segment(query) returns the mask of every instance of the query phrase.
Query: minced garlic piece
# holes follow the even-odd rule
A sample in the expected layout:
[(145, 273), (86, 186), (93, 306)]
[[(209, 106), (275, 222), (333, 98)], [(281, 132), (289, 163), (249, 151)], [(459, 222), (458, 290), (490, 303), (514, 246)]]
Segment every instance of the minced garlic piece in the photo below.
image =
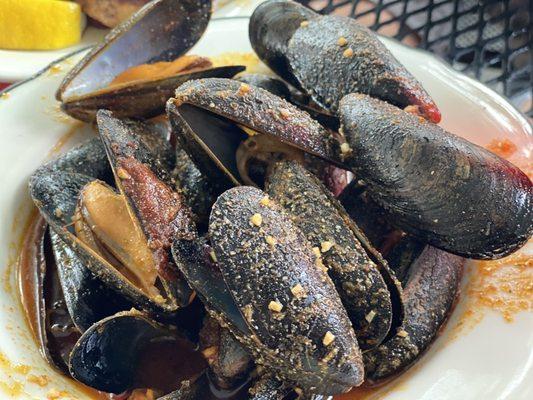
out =
[(262, 218), (261, 214), (257, 213), (256, 213), (250, 218), (250, 222), (254, 225), (260, 227), (262, 223)]
[(123, 168), (118, 168), (117, 171), (117, 176), (121, 179), (130, 179), (131, 177), (127, 171)]
[(260, 201), (260, 204), (263, 206), (269, 206), (270, 204), (270, 200), (268, 196), (264, 196)]
[(337, 42), (340, 47), (345, 46), (348, 42), (346, 38), (344, 37), (340, 37)]
[(282, 108), (280, 109), (279, 110), (280, 115), (283, 119), (287, 119), (289, 118), (291, 114), (289, 110)]
[(154, 301), (158, 303), (164, 303), (165, 300), (162, 295), (159, 294), (154, 297)]
[(301, 284), (297, 283), (299, 284), (297, 284), (291, 288), (291, 292), (294, 296), (298, 298), (304, 295), (305, 293), (305, 292)]
[(327, 331), (323, 338), (323, 343), (325, 346), (329, 346), (335, 339), (335, 336), (329, 331)]
[(340, 145), (340, 149), (342, 154), (346, 154), (352, 151), (348, 143), (345, 142)]
[(211, 250), (209, 254), (211, 259), (212, 259), (212, 261), (216, 263), (218, 262), (217, 259), (216, 255), (214, 251), (215, 250)]
[(206, 359), (209, 359), (216, 355), (217, 351), (217, 347), (215, 346), (210, 346), (212, 347), (208, 347), (203, 350), (202, 349), (202, 353)]
[(240, 95), (244, 95), (250, 91), (251, 89), (249, 85), (245, 83), (242, 83), (239, 88), (238, 93)]
[(331, 241), (325, 241), (321, 243), (321, 252), (324, 253), (328, 251), (332, 248), (333, 244)]
[(318, 258), (322, 257), (321, 256), (321, 253), (319, 248), (318, 247), (314, 247), (312, 248), (314, 255)]
[(269, 245), (274, 246), (277, 244), (277, 240), (273, 237), (269, 235), (265, 237), (265, 240)]
[(397, 336), (404, 338), (408, 336), (408, 332), (402, 329), (397, 332)]
[(366, 321), (369, 323), (371, 323), (375, 316), (376, 316), (376, 312), (373, 310), (371, 310), (365, 317)]
[(317, 258), (315, 263), (317, 267), (321, 269), (322, 271), (327, 273), (328, 269), (324, 264), (321, 258)]
[(350, 48), (348, 48), (343, 52), (343, 56), (347, 58), (348, 58), (352, 57), (354, 53), (352, 49)]
[(309, 21), (302, 21), (300, 24), (301, 27), (307, 27), (309, 25)]
[(268, 306), (268, 308), (272, 311), (277, 312), (281, 312), (283, 308), (283, 306), (280, 302), (276, 301), (271, 301)]

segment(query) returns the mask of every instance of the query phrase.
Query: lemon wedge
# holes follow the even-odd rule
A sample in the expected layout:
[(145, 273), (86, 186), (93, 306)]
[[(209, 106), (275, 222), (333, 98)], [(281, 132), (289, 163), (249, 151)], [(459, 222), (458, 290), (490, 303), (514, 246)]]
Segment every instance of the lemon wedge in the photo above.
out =
[(79, 5), (75, 2), (59, 0), (0, 0), (0, 49), (37, 50), (46, 50), (64, 48), (79, 42), (85, 22), (85, 18)]

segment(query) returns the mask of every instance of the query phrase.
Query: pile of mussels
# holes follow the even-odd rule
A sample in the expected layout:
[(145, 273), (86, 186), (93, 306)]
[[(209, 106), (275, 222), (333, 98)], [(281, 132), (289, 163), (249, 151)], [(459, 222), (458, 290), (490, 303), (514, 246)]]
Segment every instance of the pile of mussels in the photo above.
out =
[[(533, 232), (533, 184), (523, 172), (502, 158), (439, 127), (440, 113), (430, 96), (369, 30), (342, 16), (322, 16), (292, 1), (272, 0), (259, 5), (251, 18), (248, 32), (255, 53), (279, 77), (245, 74), (240, 66), (214, 67), (208, 58), (184, 55), (201, 37), (210, 19), (211, 0), (154, 0), (116, 29), (73, 68), (56, 93), (66, 114), (96, 124), (99, 135), (39, 168), (30, 178), (30, 193), (45, 222), (41, 234), (41, 252), (45, 253), (35, 282), (41, 350), (53, 365), (78, 381), (104, 392), (131, 394), (133, 389), (148, 387), (162, 399), (206, 399), (218, 392), (253, 399), (323, 398), (363, 384), (379, 384), (408, 369), (430, 345), (447, 318), (457, 296), (464, 258), (491, 259), (506, 256), (525, 244)], [(202, 367), (180, 382), (172, 369), (174, 387), (160, 386), (148, 378), (169, 371), (158, 359), (157, 345), (182, 341), (191, 348), (172, 364), (189, 371), (193, 361)], [(115, 77), (135, 66), (174, 60), (179, 65), (171, 75), (116, 82)], [(71, 329), (60, 335), (52, 329), (56, 304), (64, 304), (63, 323)], [(53, 268), (60, 289), (53, 305), (48, 300), (48, 268)]]

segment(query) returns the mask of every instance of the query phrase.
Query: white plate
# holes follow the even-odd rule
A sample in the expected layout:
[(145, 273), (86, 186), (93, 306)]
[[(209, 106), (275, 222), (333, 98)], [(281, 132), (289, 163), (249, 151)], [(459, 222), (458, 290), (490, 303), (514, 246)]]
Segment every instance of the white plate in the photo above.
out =
[[(0, 294), (0, 367), (0, 398), (44, 398), (51, 389), (67, 390), (75, 399), (87, 399), (87, 395), (67, 379), (55, 373), (41, 358), (22, 315), (17, 295), (13, 262), (16, 256), (20, 236), (30, 209), (30, 202), (27, 191), (27, 178), (41, 163), (50, 157), (50, 150), (66, 134), (75, 131), (67, 146), (90, 134), (91, 128), (77, 129), (78, 124), (60, 114), (53, 95), (65, 72), (81, 55), (77, 55), (61, 63), (63, 70), (53, 73), (45, 71), (28, 81), (10, 89), (7, 95), (0, 98), (0, 186), (2, 195), (0, 199), (0, 275), (4, 280)], [(472, 329), (464, 332), (455, 341), (448, 338), (464, 306), (463, 299), (443, 334), (420, 362), (386, 398), (393, 399), (456, 400), (533, 399), (533, 313), (519, 313), (513, 323), (507, 323), (497, 314), (487, 311), (484, 319)], [(408, 48), (391, 41), (385, 41), (391, 50), (422, 83), (433, 97), (444, 115), (442, 125), (450, 131), (468, 138), (480, 144), (485, 144), (495, 138), (508, 138), (520, 146), (519, 157), (530, 161), (533, 148), (532, 130), (527, 120), (501, 97), (478, 83), (455, 72), (429, 54)], [(250, 51), (246, 18), (225, 18), (212, 21), (205, 35), (193, 51), (197, 54), (214, 55), (228, 51)], [(51, 382), (44, 387), (27, 382), (27, 373), (35, 375), (46, 374)], [(16, 364), (30, 366), (31, 371), (27, 372)]]

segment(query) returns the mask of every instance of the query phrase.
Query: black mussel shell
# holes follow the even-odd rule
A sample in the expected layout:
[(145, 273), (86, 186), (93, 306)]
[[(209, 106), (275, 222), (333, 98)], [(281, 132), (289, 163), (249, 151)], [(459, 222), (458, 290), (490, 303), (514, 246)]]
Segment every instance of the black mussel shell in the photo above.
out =
[(225, 78), (231, 78), (245, 68), (241, 66), (224, 66), (222, 67), (210, 68), (198, 71), (180, 73), (174, 76), (148, 81), (136, 82), (118, 87), (90, 93), (84, 96), (66, 100), (62, 105), (62, 109), (68, 114), (83, 121), (93, 121), (98, 110), (103, 109), (113, 111), (116, 117), (149, 118), (164, 114), (166, 101), (173, 96), (176, 87), (189, 80), (214, 77)]
[(74, 147), (58, 157), (44, 164), (38, 168), (34, 175), (43, 174), (48, 174), (49, 172), (58, 171), (77, 173), (93, 177), (110, 183), (113, 179), (111, 169), (108, 162), (105, 149), (100, 139), (96, 137), (88, 140)]
[(313, 255), (310, 245), (302, 234), (273, 202), (267, 207), (260, 202), (267, 195), (256, 188), (242, 186), (228, 190), (215, 203), (210, 219), (209, 232), (214, 253), (224, 280), (235, 303), (253, 334), (245, 336), (238, 332), (232, 332), (255, 356), (256, 362), (274, 370), (279, 377), (310, 393), (331, 394), (342, 392), (362, 382), (361, 354), (352, 327), (332, 282), (324, 271), (317, 267), (317, 260)]
[(160, 61), (170, 61), (185, 53), (199, 40), (206, 28), (210, 19), (211, 7), (211, 0), (156, 0), (151, 2), (114, 29), (108, 34), (103, 42), (93, 48), (69, 73), (62, 82), (56, 94), (57, 99), (64, 102), (73, 97), (79, 97), (106, 87), (120, 73), (133, 66)]
[(68, 376), (68, 358), (71, 350), (81, 334), (72, 321), (64, 299), (55, 261), (52, 255), (50, 238), (47, 222), (40, 216), (33, 224), (29, 235), (25, 239), (26, 252), (22, 253), (20, 260), (19, 278), (22, 304), (30, 327), (37, 341), (40, 353), (47, 362), (62, 373)]
[(459, 137), (447, 132), (440, 127), (382, 101), (360, 94), (351, 94), (342, 99), (339, 112), (343, 131), (349, 148), (343, 154), (345, 163), (350, 166), (358, 177), (366, 182), (368, 193), (389, 215), (389, 221), (422, 241), (455, 254), (471, 258), (487, 259), (503, 257), (515, 251), (527, 241), (533, 232), (533, 186), (529, 178), (517, 167), (487, 150)]
[(176, 92), (176, 97), (167, 103), (167, 111), (174, 131), (188, 153), (199, 168), (217, 184), (220, 192), (239, 183), (239, 175), (235, 155), (238, 147), (248, 136), (237, 124), (257, 132), (272, 136), (282, 142), (323, 158), (336, 160), (332, 148), (332, 137), (328, 131), (315, 121), (305, 112), (284, 100), (263, 89), (233, 80), (212, 78), (187, 82), (179, 87)]
[(83, 263), (71, 246), (63, 241), (52, 229), (50, 233), (53, 252), (65, 303), (74, 324), (82, 333), (95, 323), (102, 319), (118, 312), (128, 310), (133, 304), (113, 291)]
[(295, 2), (275, 0), (262, 3), (254, 12), (250, 20), (249, 31), (250, 40), (254, 49), (260, 58), (284, 79), (310, 95), (315, 102), (325, 109), (336, 113), (340, 101), (345, 95), (356, 92), (366, 93), (401, 107), (416, 105), (427, 118), (435, 122), (440, 122), (440, 113), (433, 101), (419, 83), (394, 57), (372, 32), (351, 18), (332, 15), (321, 16)]
[(266, 192), (285, 209), (295, 225), (300, 228), (317, 251), (322, 251), (321, 257), (335, 285), (354, 328), (360, 348), (364, 350), (375, 347), (381, 343), (388, 333), (391, 327), (393, 309), (388, 288), (380, 273), (378, 266), (372, 261), (345, 221), (349, 218), (343, 208), (319, 181), (318, 179), (296, 162), (276, 162), (267, 178)]
[[(122, 312), (104, 319), (95, 324), (86, 331), (78, 341), (72, 351), (69, 362), (69, 370), (73, 378), (93, 388), (110, 393), (120, 393), (136, 387), (151, 387), (157, 379), (157, 375), (163, 375), (165, 371), (147, 371), (146, 368), (154, 368), (155, 364), (149, 361), (151, 352), (155, 352), (152, 357), (158, 357), (157, 348), (167, 343), (183, 349), (183, 352), (178, 354), (183, 360), (171, 360), (173, 364), (181, 365), (185, 376), (198, 370), (202, 371), (205, 366), (199, 353), (195, 352), (191, 343), (187, 342), (175, 327), (159, 324), (140, 312), (134, 310), (126, 312)], [(175, 376), (175, 384), (180, 384), (179, 376)], [(149, 382), (154, 375), (156, 375), (154, 382)], [(164, 364), (156, 368), (165, 368)]]
[(304, 7), (292, 2), (281, 0), (271, 0), (263, 3), (257, 7), (251, 17), (249, 25), (249, 33), (250, 41), (254, 50), (258, 55), (273, 71), (293, 85), (299, 88), (301, 87), (300, 82), (296, 79), (292, 73), (292, 68), (287, 57), (289, 42), (295, 31), (304, 23), (320, 16), (308, 8)]

